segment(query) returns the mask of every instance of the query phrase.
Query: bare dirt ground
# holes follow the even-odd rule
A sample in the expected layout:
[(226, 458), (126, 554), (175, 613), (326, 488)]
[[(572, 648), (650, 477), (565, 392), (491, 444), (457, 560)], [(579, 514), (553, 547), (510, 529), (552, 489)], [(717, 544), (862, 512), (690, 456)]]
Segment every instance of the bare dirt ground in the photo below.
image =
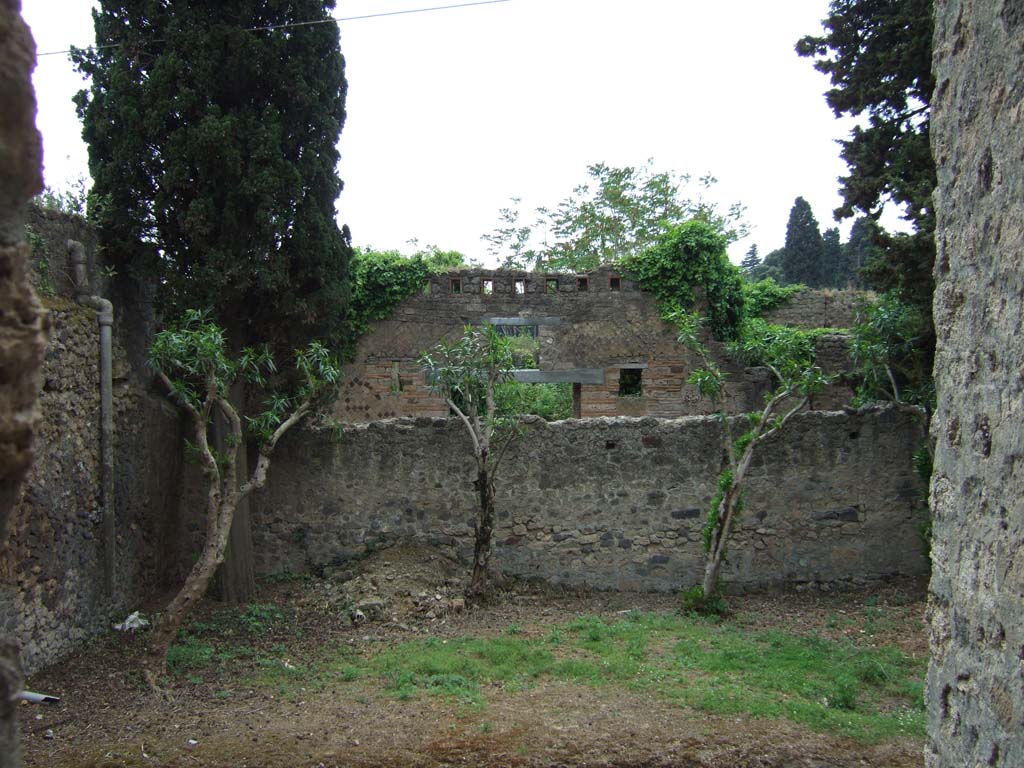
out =
[[(898, 768), (923, 765), (921, 741), (908, 738), (867, 746), (779, 719), (712, 715), (621, 686), (594, 687), (543, 679), (527, 689), (507, 690), (497, 683), (488, 687), (484, 707), (468, 707), (445, 697), (419, 696), (404, 701), (382, 690), (380, 680), (369, 677), (305, 688), (301, 681), (286, 690), (253, 682), (244, 659), (203, 669), (201, 674), (175, 676), (162, 698), (146, 690), (137, 671), (143, 638), (115, 633), (28, 681), (26, 688), (62, 697), (59, 705), (22, 707), (24, 765), (81, 768), (87, 766), (334, 767), (351, 766), (700, 766), (704, 768)], [(540, 635), (583, 614), (613, 618), (628, 610), (667, 612), (679, 608), (676, 596), (555, 590), (522, 584), (508, 588), (491, 606), (464, 608), (459, 597), (463, 569), (428, 549), (408, 547), (377, 552), (347, 571), (325, 574), (325, 578), (262, 585), (259, 603), (278, 606), (284, 618), (246, 643), (305, 658), (332, 647), (346, 647), (367, 655), (416, 637), (497, 636), (513, 626), (524, 636)], [(817, 633), (830, 638), (846, 637), (862, 644), (892, 645), (917, 658), (926, 655), (923, 582), (903, 582), (867, 592), (835, 594), (789, 594), (732, 598), (732, 620), (754, 628)], [(223, 606), (210, 602), (202, 606), (197, 619), (215, 621)], [(352, 624), (352, 606), (360, 604), (367, 621)]]

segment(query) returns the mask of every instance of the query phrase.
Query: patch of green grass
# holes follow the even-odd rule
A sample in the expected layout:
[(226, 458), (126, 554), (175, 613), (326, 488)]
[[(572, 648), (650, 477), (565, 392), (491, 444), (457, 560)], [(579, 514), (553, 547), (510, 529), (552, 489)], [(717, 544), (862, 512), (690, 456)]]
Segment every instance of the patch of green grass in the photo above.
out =
[[(501, 635), (488, 638), (427, 638), (399, 644), (368, 658), (344, 644), (321, 652), (314, 659), (289, 659), (281, 643), (258, 655), (251, 684), (275, 688), (283, 694), (320, 689), (364, 678), (379, 679), (386, 694), (403, 701), (435, 695), (475, 709), (485, 706), (487, 686), (498, 685), (511, 694), (548, 679), (589, 686), (614, 686), (673, 701), (685, 706), (717, 714), (787, 719), (815, 730), (836, 733), (866, 743), (907, 736), (923, 738), (925, 714), (921, 703), (925, 661), (910, 659), (895, 648), (872, 648), (818, 636), (754, 630), (715, 618), (634, 612), (614, 621), (583, 615), (538, 637), (528, 637), (514, 624)], [(184, 644), (180, 664), (209, 663), (213, 647), (193, 637)]]
[(170, 647), (167, 654), (167, 666), (170, 671), (179, 674), (187, 670), (205, 667), (210, 665), (214, 659), (215, 649), (213, 645), (188, 636), (182, 642), (177, 642)]
[(815, 636), (743, 630), (715, 618), (634, 613), (613, 623), (594, 616), (582, 616), (536, 640), (514, 637), (415, 641), (388, 650), (369, 663), (370, 672), (383, 676), (393, 694), (406, 700), (424, 692), (479, 705), (484, 685), (500, 681), (511, 691), (544, 677), (588, 685), (615, 685), (658, 695), (697, 709), (719, 713), (790, 719), (814, 729), (838, 733), (867, 743), (900, 736), (921, 736), (925, 730), (922, 703), (924, 661), (912, 661), (895, 648), (874, 649)]

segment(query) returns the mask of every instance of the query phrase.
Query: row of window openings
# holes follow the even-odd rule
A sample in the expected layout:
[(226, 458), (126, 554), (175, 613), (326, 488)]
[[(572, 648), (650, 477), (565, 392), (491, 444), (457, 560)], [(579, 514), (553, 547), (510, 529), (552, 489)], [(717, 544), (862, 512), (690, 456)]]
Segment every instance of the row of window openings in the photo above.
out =
[[(449, 294), (463, 294), (463, 286), (461, 278), (449, 278)], [(514, 278), (513, 283), (513, 294), (518, 295), (525, 295), (527, 280), (523, 278)], [(481, 293), (486, 296), (494, 294), (495, 286), (495, 279), (482, 279), (481, 284)], [(545, 291), (549, 294), (556, 294), (560, 288), (558, 278), (546, 278), (545, 283)], [(585, 293), (589, 288), (589, 277), (576, 277), (576, 291)], [(608, 286), (610, 291), (619, 291), (621, 287), (621, 278), (617, 276), (610, 276)]]

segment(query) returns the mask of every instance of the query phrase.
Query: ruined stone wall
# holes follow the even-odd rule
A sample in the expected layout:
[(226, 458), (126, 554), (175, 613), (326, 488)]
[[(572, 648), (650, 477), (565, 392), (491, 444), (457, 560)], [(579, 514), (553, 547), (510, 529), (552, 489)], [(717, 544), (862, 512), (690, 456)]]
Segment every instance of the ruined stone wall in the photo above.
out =
[[(99, 332), (95, 312), (59, 294), (43, 298), (53, 326), (46, 350), (39, 404), (42, 415), (36, 445), (36, 458), (10, 522), (6, 544), (0, 555), (0, 618), (5, 629), (18, 638), (25, 667), (31, 671), (66, 654), (139, 602), (159, 579), (162, 526), (177, 497), (180, 463), (177, 413), (148, 390), (149, 372), (129, 365), (122, 328), (142, 321), (115, 305), (114, 386), (115, 428), (115, 505), (117, 524), (115, 591), (109, 595), (104, 590), (99, 467), (100, 459)], [(60, 215), (47, 214), (38, 232), (46, 237), (46, 251), (60, 264), (69, 234), (87, 226), (79, 218), (62, 222)], [(55, 282), (55, 289), (71, 292), (71, 282)]]
[(818, 328), (836, 328), (843, 329), (852, 327), (856, 322), (859, 304), (872, 295), (864, 291), (826, 289), (816, 290), (806, 289), (796, 294), (775, 308), (765, 313), (764, 317), (767, 322), (807, 329)]
[[(584, 275), (477, 271), (453, 272), (432, 277), (424, 292), (402, 302), (388, 319), (375, 323), (359, 342), (354, 362), (346, 366), (334, 416), (344, 423), (359, 423), (402, 416), (446, 416), (445, 402), (430, 393), (417, 363), (420, 354), (443, 340), (460, 336), (465, 325), (485, 322), (535, 330), (539, 351), (536, 367), (544, 371), (568, 374), (590, 371), (588, 380), (565, 378), (579, 383), (581, 417), (648, 415), (667, 418), (708, 413), (709, 404), (686, 379), (702, 363), (699, 357), (676, 342), (677, 330), (662, 320), (654, 296), (639, 289), (628, 277), (606, 267)], [(711, 341), (708, 348), (727, 376), (722, 403), (728, 413), (741, 413), (759, 407), (772, 382), (764, 370), (746, 368), (729, 358), (721, 344)], [(794, 318), (814, 318), (809, 327), (819, 327), (826, 314), (838, 320), (849, 318), (838, 309), (852, 303), (853, 292), (804, 291), (788, 303), (795, 307)], [(812, 404), (816, 408), (836, 408), (848, 402), (853, 392), (843, 380)], [(622, 369), (641, 369), (641, 394), (620, 397), (619, 381)], [(844, 353), (841, 359), (832, 354), (829, 365), (838, 369), (848, 361)]]
[[(42, 189), (41, 138), (35, 127), (36, 104), (30, 77), (36, 61), (34, 40), (20, 15), (19, 0), (0, 0), (0, 181), (0, 552), (2, 548), (9, 517), (20, 494), (23, 478), (33, 459), (33, 440), (39, 417), (36, 402), (48, 320), (30, 286), (27, 267), (30, 253), (24, 239), (24, 215), (26, 202)], [(0, 627), (0, 768), (17, 768), (20, 760), (16, 693), (21, 689), (22, 678), (16, 641), (5, 625)]]
[(1024, 5), (1018, 0), (937, 0), (934, 58), (936, 89), (932, 102), (931, 144), (938, 168), (936, 290), (933, 316), (938, 336), (935, 375), (939, 398), (935, 422), (936, 456), (932, 488), (934, 522), (933, 571), (930, 602), (932, 662), (928, 678), (929, 740), (925, 755), (930, 768), (1024, 765), (1024, 402), (1024, 140)]
[[(701, 530), (721, 465), (721, 425), (710, 416), (665, 420), (649, 418), (546, 422), (535, 418), (505, 458), (497, 484), (496, 567), (515, 575), (602, 588), (673, 590), (697, 582), (703, 565)], [(924, 574), (926, 566), (919, 530), (923, 514), (920, 489), (911, 469), (911, 454), (923, 437), (910, 416), (891, 409), (844, 413), (813, 412), (798, 417), (760, 451), (751, 470), (746, 505), (723, 578), (731, 590), (786, 584), (808, 586), (860, 583), (898, 574)], [(440, 546), (467, 560), (472, 554), (473, 470), (469, 440), (458, 420), (418, 418), (288, 434), (275, 455), (267, 488), (254, 499), (254, 531), (259, 570), (265, 573), (298, 572), (335, 563), (386, 542), (413, 539)]]

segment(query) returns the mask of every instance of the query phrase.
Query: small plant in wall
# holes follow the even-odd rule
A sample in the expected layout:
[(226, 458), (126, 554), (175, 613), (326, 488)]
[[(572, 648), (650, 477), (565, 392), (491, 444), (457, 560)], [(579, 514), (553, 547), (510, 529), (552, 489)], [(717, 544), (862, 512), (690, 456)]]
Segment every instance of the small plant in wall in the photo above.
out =
[(218, 565), (223, 561), (232, 520), (240, 500), (265, 484), (272, 454), (281, 437), (332, 392), (339, 376), (339, 366), (322, 345), (315, 341), (295, 353), (290, 392), (269, 394), (263, 412), (244, 419), (245, 427), (260, 441), (258, 460), (251, 476), (239, 484), (236, 468), (236, 450), (215, 453), (208, 440), (208, 431), (216, 413), (223, 417), (229, 428), (228, 445), (239, 446), (243, 438), (243, 419), (227, 397), (233, 382), (239, 378), (266, 389), (268, 376), (277, 371), (269, 349), (244, 348), (236, 359), (228, 356), (224, 329), (211, 322), (205, 312), (189, 310), (177, 324), (158, 333), (149, 351), (149, 361), (172, 401), (187, 414), (191, 426), (192, 440), (206, 484), (206, 534), (203, 547), (185, 582), (154, 626), (143, 667), (147, 682), (155, 689), (166, 668), (167, 651), (189, 609), (203, 596)]
[[(814, 345), (807, 334), (748, 318), (742, 325), (738, 340), (730, 344), (729, 352), (749, 365), (764, 365), (772, 372), (776, 386), (766, 396), (764, 409), (741, 417), (747, 428), (738, 438), (733, 439), (732, 425), (720, 408), (716, 415), (722, 424), (726, 466), (718, 477), (717, 486), (702, 533), (706, 559), (702, 583), (686, 591), (683, 596), (686, 609), (707, 613), (720, 613), (724, 606), (719, 593), (719, 576), (734, 525), (743, 508), (743, 485), (757, 447), (784, 428), (788, 421), (807, 406), (811, 395), (822, 390), (830, 381), (814, 364)], [(723, 393), (724, 374), (710, 359), (706, 348), (700, 339), (701, 321), (697, 313), (679, 311), (672, 318), (679, 330), (679, 341), (700, 355), (703, 366), (692, 373), (688, 381), (717, 408)]]
[(518, 431), (518, 414), (499, 411), (495, 397), (496, 387), (512, 379), (514, 361), (509, 339), (501, 335), (493, 325), (479, 327), (466, 326), (461, 337), (453, 341), (443, 341), (419, 358), (431, 390), (443, 397), (451, 410), (462, 422), (471, 439), (477, 474), (474, 483), (478, 500), (474, 529), (474, 554), (472, 576), (467, 592), (467, 598), (478, 599), (487, 592), (493, 532), (496, 521), (495, 502), (495, 479), (505, 452)]

